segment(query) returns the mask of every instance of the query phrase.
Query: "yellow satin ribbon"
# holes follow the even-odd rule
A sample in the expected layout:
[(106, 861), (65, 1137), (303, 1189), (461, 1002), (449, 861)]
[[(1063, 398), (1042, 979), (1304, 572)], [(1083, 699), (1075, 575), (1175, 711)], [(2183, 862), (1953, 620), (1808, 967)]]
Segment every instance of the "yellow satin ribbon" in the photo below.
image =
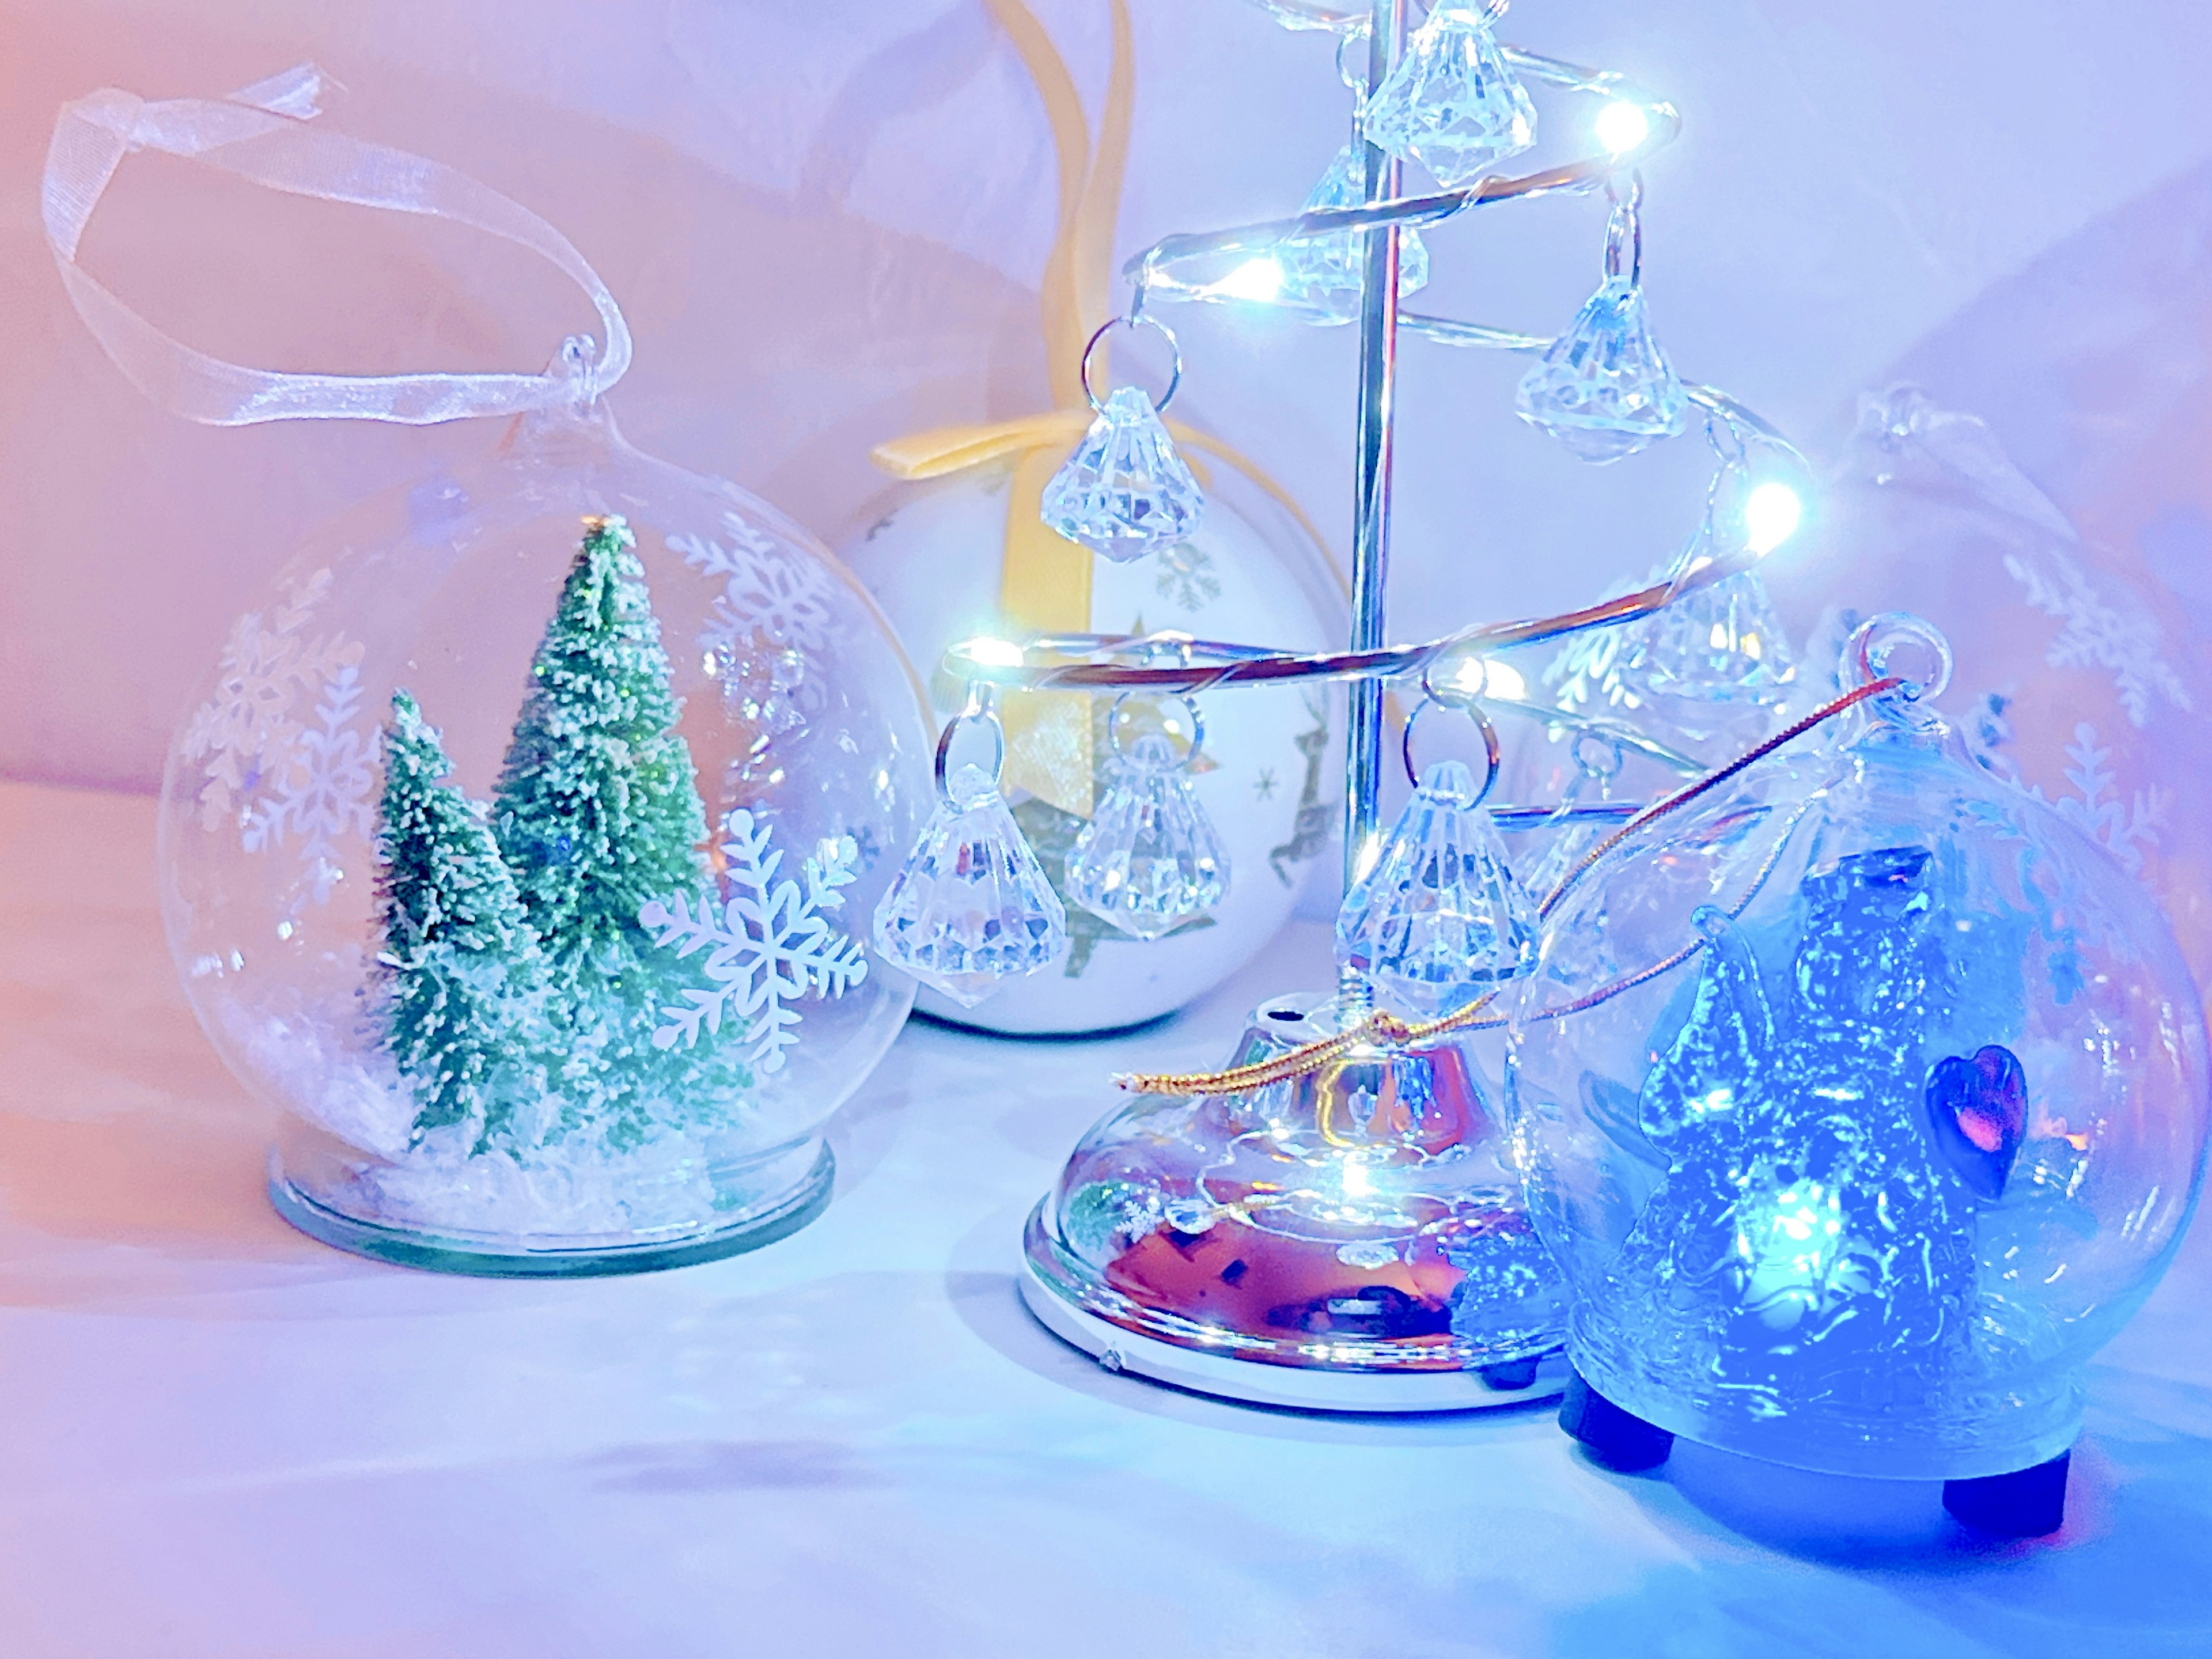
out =
[[(1113, 238), (1128, 147), (1133, 100), (1132, 29), (1126, 0), (1111, 0), (1112, 58), (1094, 164), (1088, 127), (1073, 78), (1042, 25), (1020, 0), (984, 0), (1028, 69), (1046, 111), (1058, 161), (1059, 209), (1054, 240), (1041, 282), (1040, 308), (1054, 410), (999, 422), (933, 429), (884, 442), (872, 452), (876, 465), (901, 479), (926, 479), (1012, 459), (999, 605), (1001, 624), (1011, 632), (1035, 635), (1088, 632), (1091, 629), (1091, 551), (1048, 530), (1041, 519), (1041, 494), (1093, 419), (1080, 374), (1084, 347), (1107, 316)], [(1001, 701), (1008, 750), (1004, 782), (1083, 818), (1093, 811), (1094, 744), (1091, 695), (1079, 692), (1011, 693)], [(1169, 424), (1178, 443), (1228, 462), (1278, 501), (1321, 547), (1327, 544), (1295, 500), (1253, 462), (1225, 445), (1176, 422)], [(1104, 374), (1106, 350), (1102, 342), (1096, 372)]]

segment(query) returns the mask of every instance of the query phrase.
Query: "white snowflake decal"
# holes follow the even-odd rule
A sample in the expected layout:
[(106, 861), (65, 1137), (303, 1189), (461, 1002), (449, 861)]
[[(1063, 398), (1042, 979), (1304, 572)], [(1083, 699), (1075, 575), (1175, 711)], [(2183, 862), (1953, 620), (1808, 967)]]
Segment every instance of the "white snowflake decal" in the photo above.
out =
[(371, 830), (374, 757), (370, 743), (350, 725), (362, 697), (358, 668), (348, 661), (330, 678), (315, 710), (315, 722), (299, 732), (289, 764), (275, 776), (274, 793), (246, 811), (240, 835), (246, 851), (259, 851), (296, 837), (309, 873), (314, 902), (325, 903), (343, 871), (337, 861), (338, 839), (349, 834), (366, 837)]
[(795, 555), (732, 512), (723, 514), (723, 541), (694, 535), (671, 534), (666, 545), (705, 575), (722, 577), (725, 585), (699, 641), (709, 659), (722, 663), (739, 655), (739, 647), (750, 637), (775, 646), (818, 653), (829, 646), (834, 635), (830, 577), (816, 561)]
[(684, 1003), (666, 1007), (653, 1040), (661, 1048), (696, 1045), (702, 1032), (717, 1032), (725, 1014), (748, 1021), (742, 1040), (745, 1060), (763, 1073), (781, 1070), (801, 1017), (791, 1004), (811, 989), (834, 998), (865, 980), (868, 966), (860, 944), (832, 929), (823, 913), (842, 908), (842, 888), (854, 880), (859, 849), (850, 836), (822, 844), (818, 854), (804, 861), (805, 884), (775, 878), (784, 854), (749, 811), (738, 809), (725, 823), (726, 901), (702, 896), (695, 913), (685, 896), (647, 902), (639, 921), (680, 958), (707, 951), (704, 969), (714, 988), (686, 989)]
[(1194, 612), (1221, 595), (1223, 589), (1211, 555), (1187, 542), (1163, 550), (1158, 556), (1158, 572), (1155, 591), (1162, 597), (1170, 599), (1187, 612)]
[(2048, 556), (2054, 574), (2048, 575), (2019, 555), (2007, 554), (2005, 568), (2024, 587), (2027, 604), (2062, 623), (2045, 654), (2047, 663), (2055, 667), (2101, 667), (2112, 673), (2121, 702), (2132, 725), (2141, 728), (2148, 720), (2154, 695), (2161, 695), (2185, 712), (2192, 707), (2185, 685), (2161, 654), (2162, 633), (2156, 617), (2138, 605), (2122, 609), (2108, 602), (2075, 564), (2055, 551)]
[[(2109, 768), (2111, 749), (2100, 744), (2095, 726), (2085, 722), (2076, 725), (2074, 742), (2065, 750), (2074, 763), (2063, 775), (2079, 793), (2051, 802), (2060, 814), (2107, 849), (2130, 875), (2140, 875), (2145, 850), (2156, 846), (2166, 822), (2169, 798), (2154, 787), (2135, 793), (2131, 802), (2123, 802), (2113, 789), (2115, 780)], [(2039, 799), (2046, 799), (2039, 787), (2032, 792)]]
[[(341, 872), (334, 861), (337, 839), (348, 832), (367, 834), (373, 757), (362, 734), (349, 728), (360, 701), (359, 666), (365, 648), (337, 632), (310, 635), (307, 625), (332, 585), (327, 568), (293, 584), (284, 601), (270, 612), (249, 612), (236, 623), (222, 652), (216, 692), (191, 716), (180, 751), (186, 762), (204, 762), (204, 781), (198, 795), (204, 827), (211, 832), (234, 820), (246, 851), (260, 851), (296, 838), (310, 869), (316, 902), (324, 902)], [(311, 722), (295, 719), (293, 709), (304, 696), (319, 698)]]

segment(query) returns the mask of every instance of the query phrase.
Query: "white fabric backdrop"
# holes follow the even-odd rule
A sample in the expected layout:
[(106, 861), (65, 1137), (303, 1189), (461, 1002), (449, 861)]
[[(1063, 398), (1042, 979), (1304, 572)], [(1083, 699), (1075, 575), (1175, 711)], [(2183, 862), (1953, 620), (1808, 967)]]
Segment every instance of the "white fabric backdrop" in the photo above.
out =
[[(1054, 211), (1042, 109), (977, 0), (0, 0), (0, 773), (149, 788), (185, 690), (228, 621), (310, 524), (497, 434), (471, 428), (192, 430), (147, 407), (100, 356), (61, 295), (35, 224), (36, 179), (54, 106), (100, 83), (155, 96), (216, 94), (313, 56), (349, 88), (330, 118), (349, 131), (421, 149), (479, 175), (561, 225), (601, 270), (633, 313), (640, 366), (617, 397), (626, 428), (645, 446), (693, 467), (724, 471), (831, 533), (879, 488), (864, 452), (877, 438), (914, 426), (1034, 408), (1042, 391), (1032, 292)], [(2212, 107), (2193, 68), (2212, 46), (2212, 12), (2183, 0), (1806, 8), (1786, 0), (1601, 4), (1601, 0), (1522, 0), (1507, 33), (1562, 57), (1619, 65), (1674, 98), (1688, 117), (1685, 138), (1650, 170), (1649, 280), (1656, 319), (1684, 371), (1733, 389), (1816, 447), (1839, 438), (1853, 395), (1904, 362), (1982, 410), (2063, 504), (2090, 447), (2125, 453), (2136, 427), (2202, 386), (2193, 335), (2177, 356), (2136, 337), (2148, 313), (2186, 315), (2207, 278), (2197, 243), (2177, 246), (2166, 215), (2120, 220), (2118, 270), (2154, 270), (2150, 293), (2084, 285), (2062, 268), (2063, 335), (1984, 325), (1972, 349), (1930, 352), (1978, 319), (2035, 315), (2039, 259), (2212, 152)], [(590, 319), (556, 277), (452, 229), (259, 196), (151, 157), (129, 163), (86, 250), (89, 266), (159, 321), (211, 349), (285, 367), (537, 368), (565, 330)], [(1705, 470), (1694, 442), (1605, 471), (1583, 468), (1508, 413), (1513, 364), (1412, 348), (1404, 386), (1399, 616), (1456, 618), (1571, 599), (1670, 548), (1683, 534)], [(1264, 216), (1296, 204), (1340, 141), (1346, 112), (1323, 39), (1282, 33), (1239, 0), (1136, 0), (1139, 87), (1134, 153), (1121, 223), (1124, 252), (1170, 230)], [(1333, 532), (1348, 520), (1350, 337), (1209, 310), (1187, 317), (1192, 408), (1291, 483)], [(1434, 298), (1456, 311), (1530, 328), (1556, 327), (1591, 285), (1601, 210), (1594, 204), (1535, 204), (1437, 235)], [(1095, 0), (1039, 0), (1095, 101), (1106, 29)], [(2083, 349), (2130, 339), (2156, 386), (2080, 372)]]

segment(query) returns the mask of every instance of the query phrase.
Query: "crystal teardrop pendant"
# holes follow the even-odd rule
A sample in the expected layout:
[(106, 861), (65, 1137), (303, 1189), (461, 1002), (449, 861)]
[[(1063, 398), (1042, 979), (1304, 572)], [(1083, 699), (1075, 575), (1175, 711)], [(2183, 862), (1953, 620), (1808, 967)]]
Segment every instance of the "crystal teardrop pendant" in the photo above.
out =
[(1534, 906), (1510, 868), (1494, 825), (1481, 808), (1469, 769), (1446, 760), (1431, 765), (1396, 822), (1379, 857), (1348, 894), (1336, 921), (1335, 948), (1339, 963), (1364, 975), (1393, 1008), (1438, 1015), (1462, 1007), (1490, 987), (1522, 973), (1533, 959), (1537, 927)]
[(1056, 533), (1117, 562), (1132, 562), (1162, 544), (1184, 540), (1196, 528), (1204, 506), (1203, 494), (1144, 390), (1133, 386), (1116, 388), (1106, 398), (1081, 442), (1041, 494), (1041, 519)]
[(1167, 740), (1156, 733), (1140, 737), (1116, 763), (1111, 784), (1093, 817), (1077, 837), (1066, 869), (1068, 897), (1140, 940), (1157, 938), (1214, 908), (1227, 892), (1228, 861), (1218, 836)]
[[(1346, 232), (1332, 235), (1292, 240), (1280, 244), (1273, 257), (1279, 278), (1274, 302), (1301, 312), (1309, 320), (1323, 325), (1346, 324), (1358, 315), (1362, 287), (1364, 238), (1358, 233)], [(1352, 145), (1345, 145), (1304, 204), (1304, 212), (1364, 206), (1365, 196), (1358, 155)], [(1401, 300), (1424, 288), (1429, 278), (1429, 254), (1417, 230), (1401, 230), (1398, 292)]]
[(1536, 115), (1528, 95), (1505, 61), (1481, 7), (1464, 0), (1443, 0), (1409, 39), (1404, 54), (1364, 106), (1361, 125), (1369, 142), (1402, 159), (1417, 161), (1448, 189), (1472, 184), (1500, 162), (1534, 146)]
[(1065, 908), (989, 776), (970, 766), (954, 775), (914, 850), (878, 907), (872, 921), (875, 946), (881, 958), (969, 1007), (981, 1001), (1004, 979), (1041, 970), (1062, 955), (1067, 945)]
[(1550, 434), (1584, 459), (1600, 465), (1620, 459), (1683, 429), (1689, 402), (1673, 366), (1650, 331), (1643, 290), (1632, 276), (1610, 276), (1519, 384), (1516, 407), (1521, 417)]
[[(1655, 695), (1689, 698), (1705, 702), (1774, 705), (1784, 700), (1796, 679), (1796, 662), (1790, 642), (1756, 565), (1680, 595), (1648, 620), (1635, 634), (1624, 671)], [(1699, 529), (1674, 567), (1684, 574), (1711, 567), (1745, 567), (1747, 560), (1762, 557), (1796, 531), (1801, 509), (1802, 463), (1765, 444), (1726, 463), (1715, 478)]]

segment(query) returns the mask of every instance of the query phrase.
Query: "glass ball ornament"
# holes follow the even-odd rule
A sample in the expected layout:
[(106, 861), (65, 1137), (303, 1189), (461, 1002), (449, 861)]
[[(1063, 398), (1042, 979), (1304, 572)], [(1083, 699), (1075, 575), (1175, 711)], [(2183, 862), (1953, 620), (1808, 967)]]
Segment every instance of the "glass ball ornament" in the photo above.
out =
[[(2078, 482), (2094, 465), (2075, 467), (2076, 509), (2092, 515), (2098, 533), (2087, 534), (2014, 464), (1989, 424), (1903, 386), (1862, 398), (1857, 425), (1825, 486), (1804, 552), (1774, 561), (1768, 577), (1778, 611), (1802, 640), (1826, 642), (1824, 671), (1837, 642), (1868, 613), (1899, 609), (1942, 619), (1958, 666), (1942, 702), (1978, 763), (2046, 799), (2156, 893), (2195, 974), (2212, 976), (2212, 678), (2197, 644), (2210, 613), (2199, 596), (2204, 549), (2154, 532), (2187, 521), (2197, 469), (2135, 461), (2113, 470), (2103, 505)], [(2123, 528), (2129, 516), (2147, 527), (2130, 537)]]
[[(1184, 778), (1218, 837), (1224, 892), (1205, 912), (1146, 939), (1084, 907), (1067, 877), (1079, 840), (1119, 781), (1116, 754), (1164, 730), (1179, 751), (1188, 745), (1176, 702), (1132, 698), (1117, 718), (1115, 695), (1003, 693), (1009, 752), (1002, 784), (1014, 817), (1065, 905), (1070, 947), (1052, 968), (1007, 981), (973, 1006), (924, 987), (915, 1006), (931, 1017), (1007, 1034), (1073, 1034), (1138, 1024), (1175, 1011), (1252, 961), (1288, 921), (1316, 866), (1328, 863), (1341, 805), (1341, 697), (1315, 688), (1279, 687), (1200, 698), (1206, 742)], [(1099, 633), (1141, 634), (1166, 629), (1306, 652), (1340, 645), (1349, 624), (1342, 581), (1296, 516), (1227, 462), (1208, 459), (1205, 510), (1191, 536), (1127, 563), (1087, 558), (1086, 627)], [(939, 726), (964, 707), (968, 688), (940, 666), (948, 647), (976, 637), (1020, 638), (1031, 632), (1000, 610), (1001, 562), (1014, 469), (984, 466), (895, 489), (869, 510), (842, 555), (884, 607), (926, 678)]]
[(522, 417), (491, 463), (371, 499), (308, 541), (233, 631), (172, 744), (162, 789), (160, 857), (165, 922), (187, 994), (212, 1042), (247, 1088), (283, 1109), (270, 1191), (285, 1217), (326, 1242), (396, 1261), (494, 1274), (595, 1273), (671, 1265), (752, 1247), (804, 1223), (827, 1200), (833, 1165), (822, 1128), (890, 1045), (909, 1010), (910, 982), (870, 963), (866, 922), (928, 807), (930, 738), (917, 681), (867, 594), (806, 531), (734, 486), (653, 461), (623, 444), (602, 404)]
[(1850, 680), (1895, 669), (1913, 678), (1627, 836), (1581, 871), (1551, 910), (1511, 1027), (1508, 1097), (1533, 1220), (1571, 1286), (1569, 1358), (1590, 1392), (1660, 1431), (1790, 1466), (1844, 1474), (1978, 1481), (2049, 1465), (2080, 1431), (2085, 1364), (2138, 1307), (2170, 1260), (2195, 1205), (2206, 1151), (2207, 1051), (2199, 995), (2152, 895), (2063, 812), (1978, 765), (1934, 705), (1951, 665), (1940, 635), (1912, 618), (1881, 617), (1853, 636)]

